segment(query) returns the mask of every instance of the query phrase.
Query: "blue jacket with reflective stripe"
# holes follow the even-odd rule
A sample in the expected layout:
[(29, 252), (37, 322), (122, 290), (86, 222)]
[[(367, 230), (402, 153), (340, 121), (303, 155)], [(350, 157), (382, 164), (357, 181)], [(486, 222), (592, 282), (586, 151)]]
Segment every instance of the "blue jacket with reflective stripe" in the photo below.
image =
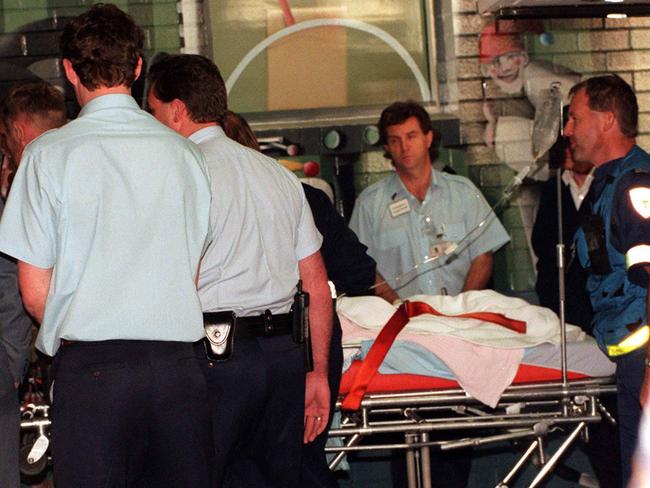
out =
[[(631, 282), (627, 274), (625, 255), (612, 246), (610, 230), (615, 191), (622, 176), (636, 169), (650, 170), (650, 155), (635, 145), (632, 150), (623, 158), (609, 162), (597, 169), (592, 187), (596, 200), (592, 202), (593, 213), (600, 215), (604, 221), (607, 253), (612, 271), (605, 275), (590, 274), (587, 281), (587, 288), (594, 311), (593, 324), (593, 332), (601, 348), (606, 352), (606, 346), (618, 344), (629, 332), (627, 325), (647, 322), (646, 307), (646, 289)], [(583, 229), (579, 228), (576, 233), (575, 240), (578, 256), (583, 267), (587, 268), (591, 266), (587, 250), (587, 245)]]

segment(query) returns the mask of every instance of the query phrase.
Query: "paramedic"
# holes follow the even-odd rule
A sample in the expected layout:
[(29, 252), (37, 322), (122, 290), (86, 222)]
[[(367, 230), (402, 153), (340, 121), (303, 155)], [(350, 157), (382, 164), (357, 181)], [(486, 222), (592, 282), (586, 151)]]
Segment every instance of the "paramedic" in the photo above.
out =
[[(467, 178), (438, 171), (431, 167), (435, 158), (434, 135), (429, 116), (422, 106), (414, 102), (395, 102), (382, 112), (379, 123), (380, 136), (387, 154), (395, 168), (395, 173), (365, 189), (357, 199), (349, 225), (369, 249), (369, 253), (377, 262), (378, 272), (377, 283), (388, 282), (376, 289), (377, 294), (391, 302), (418, 294), (446, 294), (455, 295), (463, 291), (481, 289), (487, 286), (492, 274), (494, 252), (509, 241), (508, 235), (477, 188)], [(415, 265), (434, 259), (415, 271)]]
[(570, 90), (571, 101), (565, 133), (569, 140), (571, 155), (575, 163), (592, 163), (596, 168), (593, 183), (586, 203), (588, 211), (576, 236), (577, 251), (581, 263), (589, 272), (586, 285), (594, 311), (593, 332), (600, 346), (617, 365), (618, 409), (623, 487), (629, 479), (631, 458), (637, 441), (642, 402), (646, 400), (648, 376), (647, 342), (648, 334), (647, 313), (650, 231), (650, 156), (635, 144), (638, 131), (638, 104), (632, 88), (616, 74), (591, 78), (576, 85)]

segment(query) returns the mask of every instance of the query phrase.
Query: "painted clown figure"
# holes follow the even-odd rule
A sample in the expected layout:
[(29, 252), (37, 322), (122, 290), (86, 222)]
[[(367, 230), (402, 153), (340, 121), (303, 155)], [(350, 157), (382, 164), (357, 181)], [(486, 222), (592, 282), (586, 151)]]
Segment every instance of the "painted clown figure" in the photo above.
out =
[[(494, 148), (499, 159), (517, 172), (533, 162), (532, 143), (532, 130), (535, 111), (543, 104), (545, 92), (556, 82), (563, 99), (563, 106), (568, 103), (567, 95), (570, 88), (581, 79), (579, 75), (564, 67), (545, 61), (530, 60), (524, 41), (524, 33), (537, 34), (541, 45), (550, 45), (553, 41), (552, 35), (545, 32), (539, 21), (529, 21), (501, 20), (489, 24), (482, 30), (479, 42), (479, 48), (481, 71), (485, 79), (483, 86), (484, 96), (483, 111), (487, 122), (484, 138), (486, 145)], [(536, 179), (547, 179), (547, 172), (538, 171), (530, 176)]]

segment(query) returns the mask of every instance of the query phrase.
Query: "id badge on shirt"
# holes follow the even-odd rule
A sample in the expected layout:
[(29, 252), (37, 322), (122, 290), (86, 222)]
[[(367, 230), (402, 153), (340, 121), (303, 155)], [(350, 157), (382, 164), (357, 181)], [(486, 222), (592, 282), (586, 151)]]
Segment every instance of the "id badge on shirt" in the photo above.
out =
[(394, 218), (407, 213), (411, 211), (410, 206), (408, 200), (405, 198), (394, 202), (389, 205), (389, 210), (392, 217)]

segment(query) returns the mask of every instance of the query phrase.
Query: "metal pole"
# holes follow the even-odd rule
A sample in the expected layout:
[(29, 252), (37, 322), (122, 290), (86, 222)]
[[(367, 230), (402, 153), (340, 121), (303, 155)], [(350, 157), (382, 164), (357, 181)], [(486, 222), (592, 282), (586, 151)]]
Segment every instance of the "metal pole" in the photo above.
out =
[[(346, 451), (340, 451), (329, 464), (328, 466), (330, 470), (334, 470), (340, 463), (346, 455)], [(350, 447), (356, 445), (362, 437), (360, 434), (354, 434), (349, 440), (346, 444), (346, 447)]]
[(534, 453), (536, 449), (538, 444), (538, 440), (534, 440), (530, 445), (522, 456), (511, 470), (503, 479), (497, 486), (496, 488), (507, 488), (513, 479), (518, 473), (522, 468), (527, 461)]
[[(408, 488), (418, 488), (418, 482), (416, 464), (414, 448), (409, 448), (406, 452), (407, 478), (408, 482)], [(413, 434), (405, 434), (405, 442), (409, 444), (413, 443), (415, 435)]]
[[(420, 458), (421, 478), (422, 488), (432, 488), (432, 477), (430, 457), (430, 446), (425, 445), (420, 448)], [(421, 442), (426, 444), (429, 440), (429, 433), (421, 433)]]
[(548, 461), (543, 467), (528, 488), (534, 488), (540, 485), (540, 484), (557, 463), (559, 459), (570, 446), (586, 425), (586, 422), (580, 422), (565, 441), (561, 445)]
[[(556, 177), (557, 209), (558, 241), (556, 249), (557, 253), (558, 283), (560, 331), (561, 337), (561, 361), (562, 383), (563, 387), (567, 388), (567, 368), (566, 345), (565, 301), (566, 300), (565, 277), (565, 249), (563, 236), (562, 177), (562, 166), (557, 170)], [(558, 115), (562, 122), (562, 104), (560, 104), (560, 112)], [(560, 137), (563, 137), (563, 128), (560, 122)]]

